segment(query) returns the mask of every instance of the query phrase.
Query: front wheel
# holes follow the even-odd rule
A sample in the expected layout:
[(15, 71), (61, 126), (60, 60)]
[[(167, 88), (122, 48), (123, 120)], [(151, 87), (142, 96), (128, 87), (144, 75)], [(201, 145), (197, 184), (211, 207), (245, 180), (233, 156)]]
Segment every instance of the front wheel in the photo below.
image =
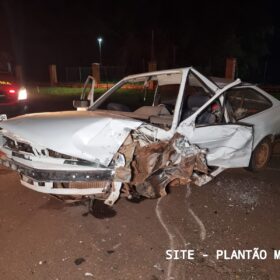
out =
[(260, 142), (254, 150), (251, 157), (250, 163), (248, 169), (251, 171), (258, 171), (264, 169), (267, 165), (270, 159), (272, 151), (272, 144), (269, 138), (265, 138)]

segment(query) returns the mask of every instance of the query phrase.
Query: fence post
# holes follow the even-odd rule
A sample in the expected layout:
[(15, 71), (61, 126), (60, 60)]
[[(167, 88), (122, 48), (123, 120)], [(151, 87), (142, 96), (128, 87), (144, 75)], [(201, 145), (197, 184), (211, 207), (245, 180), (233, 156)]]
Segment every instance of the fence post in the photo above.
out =
[(20, 65), (16, 65), (15, 68), (15, 72), (16, 78), (21, 84), (23, 80), (23, 73), (22, 66)]
[(236, 58), (228, 58), (226, 59), (226, 63), (225, 78), (227, 79), (234, 80), (235, 76), (236, 66)]
[(81, 67), (78, 67), (79, 73), (79, 82), (81, 83), (82, 82), (82, 78)]
[(49, 66), (49, 70), (50, 84), (53, 85), (57, 84), (58, 82), (57, 76), (57, 72), (56, 65), (52, 65), (54, 64), (50, 65)]
[(96, 84), (99, 84), (100, 82), (100, 64), (98, 63), (92, 63), (92, 76), (94, 77)]
[[(156, 61), (149, 61), (148, 64), (148, 72), (152, 72), (157, 70), (157, 65)], [(154, 90), (156, 86), (156, 82), (155, 81), (151, 81), (153, 82), (149, 83), (149, 88), (150, 90)]]
[(148, 63), (148, 72), (152, 72), (157, 70), (157, 65), (156, 61), (151, 61), (149, 62)]

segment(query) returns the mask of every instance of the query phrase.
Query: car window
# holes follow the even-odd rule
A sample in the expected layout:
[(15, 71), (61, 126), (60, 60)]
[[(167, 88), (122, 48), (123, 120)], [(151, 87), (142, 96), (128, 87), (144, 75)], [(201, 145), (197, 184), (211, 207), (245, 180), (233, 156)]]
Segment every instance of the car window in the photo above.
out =
[(225, 123), (224, 113), (224, 109), (220, 102), (219, 98), (217, 98), (202, 111), (199, 113), (195, 120), (195, 123), (196, 127), (203, 126), (218, 124), (222, 124)]
[(172, 84), (170, 85), (159, 85), (157, 91), (157, 93), (155, 97), (154, 105), (157, 106), (161, 104), (164, 104), (173, 115), (174, 111), (178, 95), (180, 84)]
[(225, 95), (226, 97), (226, 105), (229, 115), (237, 121), (265, 110), (272, 106), (271, 102), (264, 96), (262, 94), (251, 88), (238, 88), (229, 90)]
[(178, 71), (179, 72), (167, 73), (163, 73), (152, 75), (133, 77), (122, 81), (98, 98), (89, 110), (103, 110), (118, 111), (118, 114), (142, 120), (164, 129), (169, 130), (172, 126), (176, 103), (178, 96), (182, 79), (182, 73)]
[(121, 111), (132, 112), (143, 106), (152, 106), (154, 99), (154, 95), (157, 82), (153, 81), (148, 84), (146, 84), (144, 80), (143, 82), (128, 82), (124, 84), (106, 99), (104, 101), (99, 107), (99, 109), (103, 109)]
[(191, 72), (190, 72), (187, 78), (186, 84), (185, 86), (183, 99), (181, 117), (181, 121), (185, 120), (186, 119), (194, 113), (210, 99), (212, 95), (212, 93), (203, 82), (202, 82)]

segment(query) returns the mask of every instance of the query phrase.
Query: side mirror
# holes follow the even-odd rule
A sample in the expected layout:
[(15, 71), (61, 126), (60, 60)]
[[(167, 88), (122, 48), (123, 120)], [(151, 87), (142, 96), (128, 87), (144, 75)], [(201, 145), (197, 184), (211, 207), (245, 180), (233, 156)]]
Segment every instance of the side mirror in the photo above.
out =
[(90, 101), (88, 100), (74, 100), (73, 103), (73, 107), (77, 109), (78, 110), (86, 110), (90, 105)]

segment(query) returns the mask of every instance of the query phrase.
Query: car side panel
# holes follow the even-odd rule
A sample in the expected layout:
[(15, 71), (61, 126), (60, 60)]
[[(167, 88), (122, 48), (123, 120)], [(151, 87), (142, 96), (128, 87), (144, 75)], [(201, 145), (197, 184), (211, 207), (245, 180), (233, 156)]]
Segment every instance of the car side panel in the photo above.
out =
[(247, 167), (250, 161), (252, 149), (253, 135), (253, 129), (251, 126), (235, 124), (219, 124), (217, 125), (212, 125), (200, 127), (189, 127), (185, 129), (181, 126), (180, 132), (185, 135), (189, 142), (196, 145), (202, 149), (207, 149), (207, 164), (211, 166), (218, 166), (224, 168)]
[(261, 112), (255, 115), (245, 118), (241, 120), (242, 122), (252, 124), (254, 127), (254, 138), (253, 149), (259, 144), (261, 140), (268, 136), (275, 136), (280, 134), (280, 106), (278, 105), (279, 106), (274, 106), (267, 110)]

